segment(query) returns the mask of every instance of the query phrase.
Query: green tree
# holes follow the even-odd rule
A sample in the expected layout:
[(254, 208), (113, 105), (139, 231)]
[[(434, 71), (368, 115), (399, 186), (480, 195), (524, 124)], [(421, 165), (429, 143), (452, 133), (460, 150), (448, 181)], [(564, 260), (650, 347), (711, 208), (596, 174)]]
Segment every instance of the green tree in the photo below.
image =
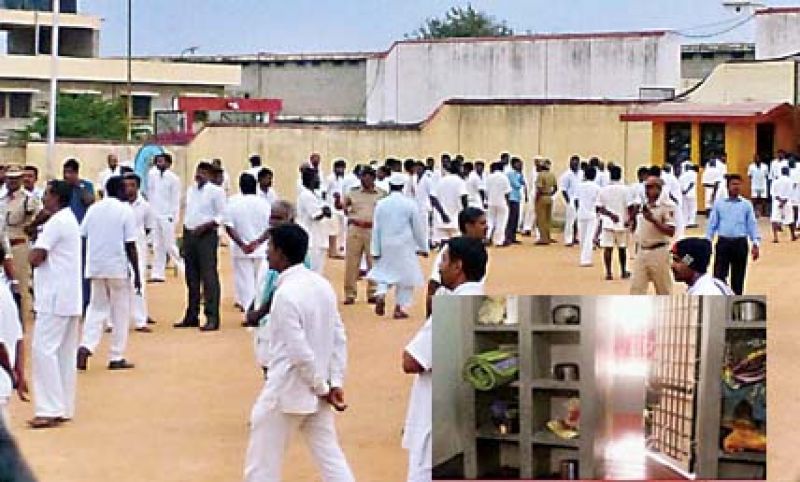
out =
[(430, 39), (461, 37), (495, 37), (512, 36), (515, 32), (503, 21), (499, 21), (484, 12), (475, 10), (469, 3), (466, 7), (453, 7), (445, 14), (444, 18), (427, 18), (423, 25), (414, 32), (406, 35), (407, 38)]
[[(59, 94), (57, 102), (56, 129), (56, 136), (66, 138), (84, 138), (114, 140), (124, 140), (127, 134), (126, 105), (123, 99), (106, 100), (97, 95), (75, 95)], [(46, 138), (48, 127), (48, 111), (40, 111), (35, 114), (34, 120), (27, 130), (28, 138), (37, 133), (40, 138)]]

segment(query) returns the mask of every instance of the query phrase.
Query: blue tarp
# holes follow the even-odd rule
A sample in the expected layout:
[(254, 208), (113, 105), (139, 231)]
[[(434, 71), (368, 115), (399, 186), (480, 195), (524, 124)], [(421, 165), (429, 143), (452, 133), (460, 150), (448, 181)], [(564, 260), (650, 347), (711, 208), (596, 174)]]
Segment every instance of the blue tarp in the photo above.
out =
[(148, 144), (141, 147), (134, 159), (133, 166), (132, 166), (135, 172), (141, 179), (141, 191), (146, 194), (147, 192), (148, 173), (153, 164), (153, 160), (154, 156), (166, 152), (161, 146), (154, 144)]

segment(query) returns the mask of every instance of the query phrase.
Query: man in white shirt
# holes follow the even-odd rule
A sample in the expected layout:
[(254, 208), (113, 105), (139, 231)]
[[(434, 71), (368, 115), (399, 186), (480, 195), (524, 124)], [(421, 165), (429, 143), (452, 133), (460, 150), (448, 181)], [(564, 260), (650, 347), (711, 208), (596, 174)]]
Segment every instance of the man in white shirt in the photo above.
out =
[(256, 195), (257, 185), (256, 179), (247, 173), (241, 173), (239, 180), (239, 186), (241, 194), (230, 198), (226, 207), (224, 217), (224, 223), (226, 231), (232, 243), (230, 252), (234, 276), (235, 299), (236, 306), (243, 312), (250, 306), (255, 297), (256, 281), (265, 258), (265, 246), (258, 242), (260, 237), (269, 227), (271, 205), (265, 200)]
[(227, 171), (222, 164), (222, 160), (218, 158), (214, 158), (211, 162), (214, 167), (222, 173), (222, 180), (221, 185), (227, 198), (231, 195), (231, 183), (230, 176)]
[(787, 152), (781, 149), (782, 150), (778, 150), (776, 158), (771, 161), (769, 168), (769, 180), (774, 181), (781, 177), (783, 168), (788, 166)]
[(793, 242), (796, 238), (795, 229), (795, 221), (792, 206), (792, 200), (794, 188), (793, 183), (789, 176), (790, 172), (788, 164), (783, 169), (780, 177), (773, 181), (771, 190), (772, 198), (771, 220), (773, 231), (773, 242), (778, 244), (778, 233), (782, 231), (784, 226), (788, 226)]
[(696, 219), (697, 211), (697, 177), (698, 167), (689, 163), (684, 163), (679, 179), (680, 186), (683, 200), (683, 218), (687, 228), (697, 228), (697, 223)]
[(344, 181), (346, 166), (346, 161), (339, 159), (333, 163), (333, 172), (327, 177), (325, 185), (322, 190), (324, 198), (332, 213), (331, 219), (327, 222), (329, 230), (328, 251), (328, 257), (331, 259), (344, 259), (347, 227), (346, 218), (342, 209), (336, 207), (341, 205), (344, 195)]
[[(156, 223), (154, 214), (150, 205), (144, 198), (140, 192), (141, 180), (134, 172), (123, 174), (123, 189), (126, 200), (133, 210), (135, 218), (137, 231), (136, 246), (139, 274), (145, 273), (146, 265), (147, 237), (153, 230)], [(152, 331), (147, 324), (152, 322), (148, 314), (146, 291), (146, 285), (142, 283), (140, 293), (137, 293), (135, 287), (131, 286), (131, 314), (136, 332), (148, 333)]]
[(800, 225), (800, 166), (794, 158), (790, 158), (788, 162), (789, 170), (789, 178), (792, 183), (792, 189), (790, 199), (792, 218), (794, 219), (796, 226)]
[[(412, 387), (403, 434), (402, 446), (409, 451), (409, 460), (407, 482), (428, 482), (432, 480), (432, 411), (433, 385), (432, 372), (433, 364), (432, 319), (430, 315), (423, 326), (406, 347), (402, 357), (402, 364), (404, 373), (416, 375)], [(439, 289), (438, 294), (447, 295), (478, 296), (484, 293), (482, 280), (485, 276), (488, 256), (481, 240), (464, 237), (450, 239), (447, 249), (444, 253), (439, 274), (444, 286)]]
[(461, 166), (455, 162), (450, 162), (448, 172), (436, 185), (431, 192), (430, 198), (432, 206), (435, 211), (433, 238), (434, 243), (439, 244), (459, 234), (457, 223), (458, 213), (468, 205), (468, 193), (466, 184), (460, 176)]
[(247, 161), (251, 166), (244, 171), (257, 179), (261, 170), (263, 169), (262, 164), (262, 159), (260, 155), (256, 154), (251, 154)]
[(153, 210), (156, 220), (155, 228), (153, 232), (153, 257), (150, 278), (149, 282), (164, 282), (167, 259), (169, 256), (179, 269), (183, 270), (183, 262), (176, 244), (175, 227), (180, 212), (181, 194), (181, 182), (177, 175), (170, 170), (172, 163), (172, 156), (168, 153), (159, 153), (154, 158), (155, 167), (148, 174), (148, 187), (147, 199)]
[[(459, 226), (462, 236), (481, 241), (485, 240), (488, 229), (488, 225), (486, 215), (484, 211), (478, 208), (472, 207), (468, 207), (459, 214)], [(433, 264), (428, 282), (426, 297), (426, 316), (431, 316), (433, 297), (442, 285), (440, 271), (445, 253), (448, 248), (445, 244), (436, 257)], [(481, 284), (485, 281), (484, 277), (481, 281)]]
[(332, 214), (330, 207), (326, 203), (316, 195), (320, 182), (318, 171), (309, 167), (305, 167), (301, 171), (303, 189), (299, 193), (297, 203), (297, 223), (309, 234), (309, 256), (311, 263), (311, 269), (321, 275), (324, 271), (325, 260), (329, 242), (327, 226), (325, 220), (331, 218)]
[[(0, 424), (8, 426), (10, 422), (7, 409), (14, 391), (16, 391), (22, 401), (28, 401), (27, 395), (28, 390), (24, 372), (24, 348), (22, 326), (16, 304), (8, 285), (0, 281)], [(0, 259), (5, 256), (5, 249), (0, 245)]]
[(107, 157), (107, 167), (100, 171), (96, 187), (99, 196), (102, 197), (106, 195), (106, 182), (113, 176), (120, 176), (121, 174), (120, 167), (117, 155), (110, 152)]
[(723, 171), (717, 160), (711, 159), (706, 166), (702, 175), (702, 183), (704, 188), (706, 213), (709, 214), (713, 205), (716, 201), (725, 197), (725, 181)]
[(559, 189), (565, 204), (565, 215), (564, 244), (567, 246), (572, 246), (576, 244), (576, 230), (577, 208), (575, 203), (578, 185), (582, 179), (579, 171), (580, 165), (580, 159), (576, 154), (570, 158), (569, 167), (559, 178)]
[(260, 169), (257, 174), (258, 188), (257, 195), (271, 205), (280, 199), (279, 198), (273, 186), (273, 173), (271, 169), (265, 167)]
[(128, 203), (120, 201), (122, 190), (122, 178), (114, 175), (106, 182), (107, 192), (106, 197), (90, 206), (81, 224), (81, 234), (86, 240), (86, 278), (91, 279), (91, 297), (86, 316), (83, 335), (78, 353), (77, 368), (86, 371), (88, 358), (94, 354), (102, 335), (105, 322), (110, 318), (112, 327), (112, 336), (109, 352), (109, 370), (134, 368), (124, 357), (131, 317), (129, 266), (134, 268), (134, 289), (139, 292), (141, 285), (136, 246), (138, 232), (134, 212)]
[(503, 173), (503, 167), (499, 162), (491, 163), (490, 170), (491, 172), (487, 178), (486, 184), (488, 211), (488, 235), (495, 247), (505, 246), (505, 228), (508, 221), (509, 211), (508, 198), (511, 192), (511, 185), (507, 175)]
[(522, 225), (522, 236), (534, 236), (535, 240), (539, 238), (536, 222), (536, 206), (537, 190), (536, 186), (539, 173), (537, 166), (543, 162), (544, 158), (536, 156), (533, 162), (534, 166), (531, 170), (530, 176), (527, 180), (529, 193), (528, 198), (528, 202), (526, 203), (524, 219)]
[(334, 290), (326, 279), (302, 265), (309, 243), (307, 232), (295, 225), (283, 225), (271, 229), (268, 255), (269, 267), (279, 273), (267, 327), (269, 344), (267, 379), (251, 413), (251, 428), (243, 478), (246, 482), (281, 481), (284, 454), (291, 436), (298, 431), (302, 433), (324, 481), (351, 482), (355, 480), (337, 440), (334, 413), (329, 406), (339, 411), (346, 410), (343, 385), (347, 362), (346, 336), (345, 329), (337, 309), (337, 300)]
[(422, 161), (416, 163), (415, 170), (415, 174), (412, 180), (414, 183), (414, 194), (420, 216), (423, 226), (424, 236), (430, 247), (431, 237), (432, 209), (431, 198), (431, 194), (433, 187), (432, 173), (426, 167)]
[(83, 306), (81, 266), (81, 235), (79, 225), (69, 206), (73, 188), (65, 181), (50, 181), (44, 200), (45, 209), (53, 214), (42, 227), (29, 257), (34, 270), (34, 286), (36, 321), (33, 328), (32, 349), (33, 381), (35, 416), (28, 424), (34, 428), (47, 428), (56, 426), (74, 416), (75, 408), (76, 369), (75, 356), (78, 348), (79, 324)]
[(408, 309), (412, 303), (414, 288), (422, 285), (424, 281), (417, 255), (427, 256), (428, 248), (417, 207), (414, 202), (401, 193), (406, 179), (401, 173), (394, 173), (390, 179), (390, 191), (388, 196), (377, 202), (373, 218), (371, 251), (374, 259), (373, 267), (366, 276), (377, 284), (375, 311), (379, 317), (385, 314), (385, 298), (391, 286), (396, 287), (396, 303), (393, 319), (408, 319)]
[(613, 280), (611, 264), (614, 246), (617, 248), (621, 279), (626, 279), (630, 277), (630, 273), (626, 270), (627, 256), (627, 233), (629, 224), (628, 217), (629, 207), (633, 204), (628, 187), (621, 183), (622, 169), (618, 166), (614, 165), (609, 167), (610, 183), (599, 191), (596, 204), (596, 210), (600, 217), (600, 222), (602, 231), (600, 245), (604, 251), (604, 264), (606, 272), (606, 280)]
[(37, 185), (39, 172), (37, 167), (32, 165), (26, 165), (22, 167), (24, 172), (23, 177), (23, 187), (41, 201), (44, 195), (44, 189), (38, 186)]
[(727, 296), (734, 296), (734, 292), (722, 281), (713, 277), (707, 270), (712, 254), (712, 245), (709, 239), (702, 238), (685, 238), (675, 243), (672, 249), (672, 263), (671, 267), (675, 281), (686, 283), (688, 287), (687, 295), (696, 296), (718, 295)]
[(219, 240), (217, 228), (221, 223), (226, 204), (225, 194), (222, 188), (210, 182), (214, 169), (210, 163), (202, 162), (196, 167), (195, 182), (187, 189), (184, 221), (183, 240), (183, 249), (186, 268), (187, 306), (185, 314), (181, 322), (174, 324), (176, 328), (198, 327), (202, 285), (206, 323), (200, 330), (204, 331), (215, 331), (219, 329), (220, 321), (219, 305), (220, 299), (220, 289), (217, 258)]
[(684, 219), (683, 202), (683, 194), (679, 180), (673, 173), (673, 169), (671, 164), (663, 164), (661, 172), (661, 177), (664, 182), (664, 191), (675, 206), (675, 238), (679, 239), (683, 237), (686, 223)]
[(754, 206), (754, 209), (757, 215), (766, 215), (766, 203), (768, 196), (768, 183), (769, 169), (767, 165), (762, 162), (759, 155), (755, 154), (752, 162), (748, 168), (748, 174), (751, 184), (751, 200)]
[(597, 215), (596, 209), (597, 199), (600, 188), (595, 181), (596, 177), (596, 171), (594, 167), (588, 166), (584, 172), (584, 180), (580, 182), (576, 190), (576, 200), (578, 228), (578, 233), (581, 248), (579, 262), (580, 267), (587, 267), (592, 266), (592, 254), (594, 237), (596, 229)]
[(464, 165), (465, 182), (468, 195), (468, 205), (480, 209), (484, 209), (486, 201), (485, 183), (477, 169), (476, 164), (467, 161)]

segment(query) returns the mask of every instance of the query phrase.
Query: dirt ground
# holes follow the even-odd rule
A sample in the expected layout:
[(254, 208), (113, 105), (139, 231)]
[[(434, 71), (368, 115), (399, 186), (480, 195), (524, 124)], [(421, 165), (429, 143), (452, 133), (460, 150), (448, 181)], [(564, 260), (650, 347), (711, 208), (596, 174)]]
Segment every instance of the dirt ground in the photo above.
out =
[[(138, 367), (125, 373), (105, 370), (107, 339), (90, 362), (90, 371), (79, 374), (77, 412), (75, 420), (51, 431), (31, 431), (24, 424), (32, 414), (32, 406), (15, 400), (11, 405), (12, 429), (33, 469), (42, 481), (214, 481), (240, 481), (247, 440), (249, 411), (262, 384), (252, 354), (252, 335), (238, 325), (242, 316), (232, 309), (230, 265), (226, 252), (220, 258), (223, 271), (223, 329), (215, 334), (173, 329), (170, 324), (181, 317), (186, 295), (181, 279), (171, 277), (166, 284), (149, 285), (151, 315), (158, 321), (153, 334), (131, 333), (128, 356)], [(350, 409), (336, 418), (343, 448), (359, 481), (388, 482), (405, 480), (406, 453), (400, 448), (401, 431), (411, 379), (400, 371), (400, 353), (423, 319), (422, 294), (419, 290), (410, 321), (379, 320), (365, 303), (341, 308), (349, 339), (349, 370), (345, 389)], [(800, 242), (764, 243), (761, 260), (750, 266), (746, 289), (748, 293), (769, 295), (770, 341), (770, 439), (769, 472), (774, 480), (800, 479), (800, 462), (794, 458), (796, 437), (791, 423), (781, 423), (800, 411), (793, 368), (800, 359), (793, 351), (800, 343), (800, 326), (792, 324), (792, 298), (798, 294), (795, 279)], [(596, 252), (594, 268), (578, 268), (578, 248), (532, 246), (528, 237), (522, 246), (491, 250), (487, 290), (494, 294), (627, 294), (630, 285), (623, 280), (603, 281), (601, 253)], [(285, 465), (285, 481), (319, 480), (308, 453), (298, 437), (292, 445)], [(343, 261), (329, 261), (326, 272), (339, 292), (342, 286)], [(422, 261), (427, 271), (430, 259)], [(769, 228), (762, 222), (762, 234)]]

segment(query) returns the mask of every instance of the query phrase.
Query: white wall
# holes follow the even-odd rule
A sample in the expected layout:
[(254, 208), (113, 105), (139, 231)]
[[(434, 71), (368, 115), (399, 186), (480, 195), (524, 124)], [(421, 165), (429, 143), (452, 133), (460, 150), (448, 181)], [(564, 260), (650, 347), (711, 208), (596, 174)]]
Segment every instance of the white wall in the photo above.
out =
[(779, 57), (794, 54), (800, 52), (800, 8), (787, 8), (783, 9), (768, 9), (758, 12), (756, 16), (756, 59), (765, 59)]
[(639, 87), (680, 87), (680, 43), (678, 37), (670, 33), (645, 32), (641, 33), (534, 36), (510, 39), (483, 39), (435, 41), (430, 42), (410, 41), (396, 43), (386, 54), (369, 59), (367, 65), (367, 123), (385, 122), (410, 123), (424, 120), (445, 100), (452, 98), (475, 98), (630, 99), (639, 98)]

